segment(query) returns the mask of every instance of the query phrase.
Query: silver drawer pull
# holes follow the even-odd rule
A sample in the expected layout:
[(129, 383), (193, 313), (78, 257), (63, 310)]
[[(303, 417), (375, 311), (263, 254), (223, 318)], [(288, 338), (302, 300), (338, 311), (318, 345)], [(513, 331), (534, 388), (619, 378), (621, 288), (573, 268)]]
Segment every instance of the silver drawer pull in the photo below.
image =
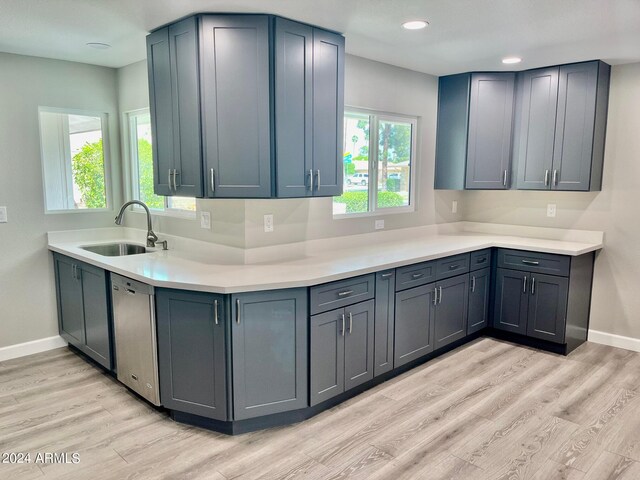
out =
[(522, 260), (522, 262), (523, 264), (536, 266), (539, 265), (539, 261), (526, 260)]
[(347, 296), (352, 294), (353, 292), (353, 290), (345, 290), (347, 291), (338, 292), (338, 296), (341, 297)]
[(386, 279), (386, 278), (390, 278), (393, 274), (394, 273), (383, 273), (385, 274), (381, 274), (381, 278)]
[(450, 265), (449, 268), (451, 270), (459, 268), (461, 266), (458, 264), (453, 264), (455, 265)]
[(481, 257), (477, 259), (477, 263), (482, 263), (486, 262), (487, 258), (488, 257)]
[(413, 279), (417, 279), (423, 277), (424, 275), (424, 273), (413, 273), (412, 276)]

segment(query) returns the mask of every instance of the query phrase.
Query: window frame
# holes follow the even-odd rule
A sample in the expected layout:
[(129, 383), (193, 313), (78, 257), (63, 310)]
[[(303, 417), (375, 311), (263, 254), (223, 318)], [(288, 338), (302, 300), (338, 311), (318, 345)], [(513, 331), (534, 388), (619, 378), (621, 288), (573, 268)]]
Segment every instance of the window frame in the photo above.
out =
[[(420, 118), (416, 116), (385, 112), (368, 108), (345, 106), (343, 118), (349, 114), (366, 115), (369, 119), (368, 172), (369, 179), (367, 183), (368, 189), (368, 212), (332, 214), (333, 218), (337, 220), (381, 216), (415, 212), (416, 208), (416, 179), (418, 167), (416, 160), (419, 156), (417, 150), (417, 140)], [(411, 146), (409, 164), (410, 169), (409, 190), (409, 204), (404, 206), (381, 208), (377, 207), (378, 191), (378, 180), (379, 170), (378, 166), (379, 140), (379, 125), (380, 121), (407, 123), (411, 125)]]
[[(126, 190), (128, 197), (136, 200), (140, 200), (139, 175), (139, 170), (137, 154), (137, 125), (133, 120), (135, 117), (146, 114), (150, 114), (150, 107), (137, 109), (128, 111), (123, 113), (123, 135), (125, 148), (124, 149), (126, 160), (125, 176)], [(149, 207), (151, 214), (154, 215), (195, 220), (197, 216), (197, 199), (196, 202), (196, 210), (193, 211), (169, 207), (169, 197), (164, 196), (164, 209), (161, 210)], [(145, 213), (143, 208), (138, 205), (133, 205), (133, 211), (137, 213)]]
[[(40, 158), (42, 177), (42, 186), (45, 215), (72, 214), (98, 213), (113, 212), (112, 168), (109, 129), (109, 116), (108, 112), (102, 111), (71, 108), (50, 107), (40, 105), (38, 108), (38, 126), (40, 149)], [(43, 135), (41, 117), (41, 112), (60, 114), (99, 117), (101, 121), (101, 132), (103, 147), (105, 194), (106, 207), (102, 208), (62, 209), (50, 210), (48, 207), (46, 177), (44, 160), (45, 156), (44, 146), (42, 141)]]

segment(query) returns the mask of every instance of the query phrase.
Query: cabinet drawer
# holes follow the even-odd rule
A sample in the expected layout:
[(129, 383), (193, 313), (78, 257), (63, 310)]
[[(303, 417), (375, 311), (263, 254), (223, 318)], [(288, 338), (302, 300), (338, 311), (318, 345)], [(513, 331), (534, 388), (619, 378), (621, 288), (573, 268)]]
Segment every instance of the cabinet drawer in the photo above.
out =
[(498, 267), (528, 271), (535, 273), (539, 273), (563, 276), (568, 276), (570, 267), (570, 257), (562, 255), (551, 254), (514, 250), (498, 249)]
[(367, 275), (329, 283), (310, 288), (310, 309), (312, 315), (353, 304), (359, 302), (368, 300), (374, 298), (374, 274)]
[(438, 280), (466, 273), (469, 271), (470, 253), (457, 255), (437, 260), (436, 272), (436, 276)]
[(471, 252), (470, 257), (470, 271), (474, 271), (488, 267), (491, 265), (491, 250), (491, 248), (480, 250), (479, 251)]
[(425, 262), (398, 268), (396, 271), (396, 291), (399, 291), (429, 283), (435, 281), (436, 275), (436, 264), (435, 260), (430, 262)]

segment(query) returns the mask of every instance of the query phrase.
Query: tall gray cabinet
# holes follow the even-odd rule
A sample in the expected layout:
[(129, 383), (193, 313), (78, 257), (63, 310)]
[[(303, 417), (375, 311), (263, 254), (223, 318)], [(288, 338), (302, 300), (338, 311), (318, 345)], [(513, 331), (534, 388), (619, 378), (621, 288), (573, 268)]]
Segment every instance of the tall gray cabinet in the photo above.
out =
[(150, 96), (154, 145), (154, 184), (156, 193), (164, 195), (184, 195), (213, 198), (252, 198), (330, 196), (342, 194), (342, 141), (344, 98), (344, 39), (341, 35), (312, 26), (269, 15), (204, 14), (191, 17), (153, 32), (147, 38)]
[(593, 61), (522, 72), (518, 75), (517, 114), (515, 134), (514, 159), (518, 167), (517, 189), (587, 191), (601, 189), (610, 71), (610, 66), (600, 61)]

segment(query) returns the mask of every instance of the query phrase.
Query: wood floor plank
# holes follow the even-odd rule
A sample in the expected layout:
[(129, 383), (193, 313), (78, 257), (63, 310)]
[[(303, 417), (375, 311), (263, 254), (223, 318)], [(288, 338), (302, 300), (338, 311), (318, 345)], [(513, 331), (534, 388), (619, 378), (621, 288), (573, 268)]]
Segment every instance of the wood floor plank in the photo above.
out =
[(635, 480), (640, 479), (640, 463), (633, 460), (604, 450), (597, 459), (594, 465), (586, 475), (583, 480), (601, 480), (605, 479), (618, 480)]

